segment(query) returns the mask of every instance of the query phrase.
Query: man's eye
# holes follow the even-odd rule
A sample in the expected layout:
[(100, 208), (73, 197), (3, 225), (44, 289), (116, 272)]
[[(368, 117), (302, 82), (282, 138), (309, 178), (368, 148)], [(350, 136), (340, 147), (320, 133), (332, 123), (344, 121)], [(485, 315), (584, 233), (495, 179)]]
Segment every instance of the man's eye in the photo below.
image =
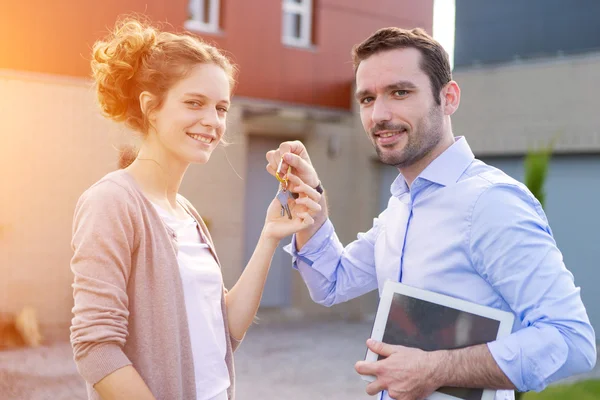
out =
[(406, 90), (397, 90), (393, 93), (396, 95), (402, 97), (407, 95), (410, 93)]
[(371, 97), (366, 97), (360, 100), (361, 105), (362, 104), (367, 104), (373, 101), (373, 98)]

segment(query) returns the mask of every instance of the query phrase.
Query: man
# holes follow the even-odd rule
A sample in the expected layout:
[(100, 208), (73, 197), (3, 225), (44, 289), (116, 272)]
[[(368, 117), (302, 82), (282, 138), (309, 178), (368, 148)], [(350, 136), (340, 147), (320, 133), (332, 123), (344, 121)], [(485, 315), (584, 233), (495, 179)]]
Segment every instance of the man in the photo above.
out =
[[(377, 377), (365, 390), (371, 395), (382, 392), (382, 398), (409, 400), (424, 398), (440, 387), (447, 386), (498, 389), (496, 399), (513, 399), (515, 389), (540, 391), (553, 381), (590, 370), (596, 363), (595, 335), (571, 273), (566, 269), (540, 204), (524, 186), (498, 170), (475, 159), (464, 137), (454, 137), (450, 117), (459, 107), (460, 89), (452, 79), (447, 55), (441, 46), (423, 31), (386, 28), (378, 31), (353, 49), (356, 86), (362, 124), (383, 163), (396, 166), (400, 174), (393, 184), (387, 209), (374, 222), (373, 227), (345, 248), (340, 243), (328, 218), (325, 196), (321, 200), (322, 211), (315, 217), (315, 224), (294, 236), (288, 249), (315, 302), (327, 306), (346, 301), (378, 288), (388, 279), (514, 313), (516, 320), (512, 335), (486, 344), (453, 350), (426, 352), (418, 349), (368, 342), (369, 349), (387, 358), (373, 363), (357, 362), (355, 367), (358, 373)], [(315, 188), (323, 189), (305, 148), (300, 142), (287, 142), (267, 154), (269, 172), (275, 174), (280, 158), (284, 155), (283, 172), (291, 165), (290, 182), (296, 185), (301, 180)]]

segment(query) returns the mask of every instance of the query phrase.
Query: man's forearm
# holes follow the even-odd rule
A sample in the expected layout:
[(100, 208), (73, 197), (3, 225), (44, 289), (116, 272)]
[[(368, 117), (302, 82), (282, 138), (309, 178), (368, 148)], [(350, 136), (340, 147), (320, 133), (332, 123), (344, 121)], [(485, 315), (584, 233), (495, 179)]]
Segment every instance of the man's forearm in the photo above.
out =
[(303, 230), (296, 233), (296, 250), (300, 251), (304, 245), (308, 242), (323, 225), (327, 221), (328, 217), (328, 212), (326, 196), (326, 192), (324, 192), (319, 203), (322, 208), (318, 214), (314, 216), (315, 223), (309, 227)]
[(435, 351), (431, 353), (435, 367), (434, 378), (438, 380), (439, 387), (449, 386), (454, 387), (480, 388), (502, 390), (514, 390), (515, 386), (508, 378), (500, 368), (494, 359), (486, 344), (459, 349)]

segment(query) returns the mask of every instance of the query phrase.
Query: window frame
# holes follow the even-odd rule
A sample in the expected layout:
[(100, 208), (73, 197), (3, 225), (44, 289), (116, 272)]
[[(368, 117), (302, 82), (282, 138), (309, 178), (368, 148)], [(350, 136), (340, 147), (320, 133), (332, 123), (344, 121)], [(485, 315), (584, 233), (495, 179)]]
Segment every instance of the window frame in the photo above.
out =
[[(313, 12), (313, 0), (300, 0), (300, 4), (293, 0), (282, 0), (282, 43), (289, 46), (305, 48), (309, 48), (313, 45), (312, 34), (314, 13)], [(300, 37), (293, 36), (292, 27), (286, 25), (286, 14), (296, 15), (300, 16)]]
[[(189, 18), (185, 21), (184, 26), (187, 30), (208, 33), (220, 33), (220, 16), (221, 0), (189, 0), (188, 5)], [(207, 1), (209, 4), (209, 9), (208, 22), (204, 22), (204, 11)]]

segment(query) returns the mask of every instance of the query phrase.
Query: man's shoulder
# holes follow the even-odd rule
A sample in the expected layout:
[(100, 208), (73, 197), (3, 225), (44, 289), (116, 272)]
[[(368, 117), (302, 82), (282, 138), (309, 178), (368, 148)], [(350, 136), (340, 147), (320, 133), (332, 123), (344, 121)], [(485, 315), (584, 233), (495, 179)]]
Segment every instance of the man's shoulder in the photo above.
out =
[(532, 211), (540, 217), (545, 220), (545, 214), (541, 205), (527, 186), (521, 182), (513, 178), (498, 168), (488, 165), (479, 160), (475, 160), (473, 167), (466, 172), (466, 178), (463, 180), (470, 189), (464, 191), (471, 194), (470, 199), (471, 211), (478, 209), (497, 212), (503, 209), (510, 211), (514, 211), (518, 209), (527, 209)]
[(503, 171), (497, 168), (487, 164), (477, 159), (476, 158), (464, 174), (462, 179), (458, 182), (468, 187), (473, 189), (474, 194), (478, 195), (490, 189), (495, 189), (504, 187), (513, 189), (518, 192), (529, 193), (529, 189), (522, 183), (507, 174)]
[(472, 212), (476, 204), (487, 203), (501, 204), (507, 203), (515, 205), (519, 204), (534, 208), (538, 214), (543, 213), (541, 206), (538, 201), (526, 185), (510, 176), (498, 168), (489, 165), (479, 160), (475, 159), (471, 166), (465, 172), (457, 184), (461, 194), (461, 202), (471, 205), (469, 208)]

